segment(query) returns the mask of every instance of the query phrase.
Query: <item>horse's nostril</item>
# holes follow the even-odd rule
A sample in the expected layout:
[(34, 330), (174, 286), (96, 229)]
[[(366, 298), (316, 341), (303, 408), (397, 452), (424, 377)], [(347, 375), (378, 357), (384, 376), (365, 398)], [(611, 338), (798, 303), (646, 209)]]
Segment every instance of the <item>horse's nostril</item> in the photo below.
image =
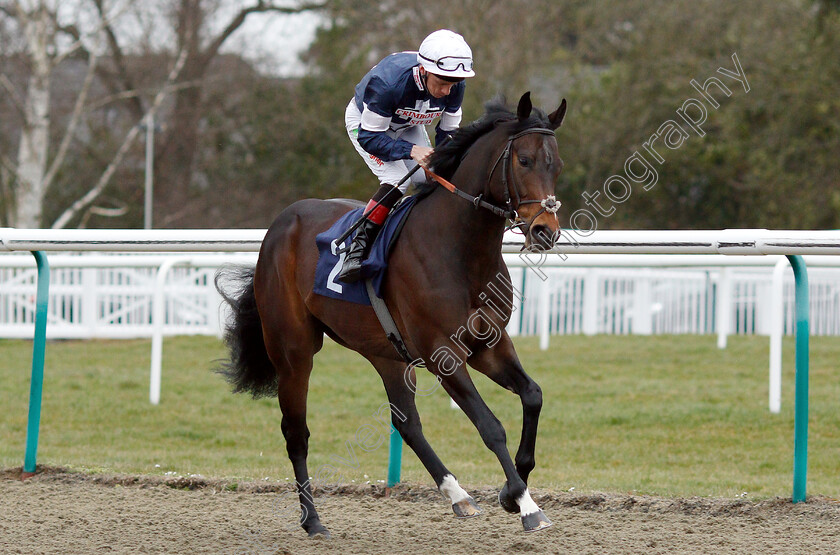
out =
[(531, 238), (533, 242), (545, 248), (550, 248), (554, 242), (554, 235), (548, 226), (540, 224), (532, 227), (531, 232)]

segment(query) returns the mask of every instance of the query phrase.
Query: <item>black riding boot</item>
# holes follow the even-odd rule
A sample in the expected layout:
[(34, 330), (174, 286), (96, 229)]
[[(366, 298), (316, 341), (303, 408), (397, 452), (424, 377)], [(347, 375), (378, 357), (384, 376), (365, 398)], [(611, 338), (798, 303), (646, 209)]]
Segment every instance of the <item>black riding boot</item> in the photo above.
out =
[(355, 283), (360, 279), (361, 265), (387, 217), (394, 204), (402, 197), (402, 193), (395, 186), (383, 183), (368, 203), (365, 209), (367, 216), (355, 235), (337, 279), (347, 283)]
[(378, 234), (382, 226), (373, 222), (366, 218), (359, 228), (352, 242), (343, 264), (341, 272), (338, 275), (338, 279), (346, 283), (356, 283), (361, 277), (361, 268), (363, 260), (366, 258), (368, 251)]

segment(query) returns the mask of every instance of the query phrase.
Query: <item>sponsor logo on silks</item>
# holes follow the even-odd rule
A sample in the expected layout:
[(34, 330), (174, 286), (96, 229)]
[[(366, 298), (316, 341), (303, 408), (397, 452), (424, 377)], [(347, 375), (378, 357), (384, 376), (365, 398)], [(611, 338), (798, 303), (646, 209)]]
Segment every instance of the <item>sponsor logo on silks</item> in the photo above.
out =
[(359, 130), (357, 128), (350, 131), (350, 135), (354, 137), (358, 137)]
[(379, 166), (383, 166), (384, 164), (381, 159), (375, 156), (376, 155), (369, 154), (369, 158), (375, 163)]
[(439, 115), (442, 110), (438, 109), (433, 111), (423, 112), (407, 109), (397, 109), (395, 114), (401, 118), (408, 119), (411, 125), (423, 125), (431, 123)]

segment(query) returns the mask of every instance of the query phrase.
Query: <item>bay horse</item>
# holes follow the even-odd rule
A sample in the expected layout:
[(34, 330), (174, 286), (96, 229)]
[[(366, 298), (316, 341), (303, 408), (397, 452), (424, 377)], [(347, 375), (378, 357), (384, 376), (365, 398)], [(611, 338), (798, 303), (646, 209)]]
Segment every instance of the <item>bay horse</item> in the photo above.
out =
[[(510, 278), (500, 250), (508, 218), (525, 227), (526, 247), (537, 250), (549, 249), (560, 232), (553, 187), (562, 169), (555, 133), (565, 117), (566, 100), (550, 115), (532, 107), (529, 92), (522, 95), (514, 114), (499, 100), (488, 102), (484, 117), (456, 131), (449, 142), (434, 151), (428, 166), (475, 201), (465, 202), (442, 187), (432, 187), (414, 207), (391, 254), (382, 293), (410, 353), (422, 361), (475, 426), (485, 444), (498, 458), (506, 479), (498, 498), (504, 510), (519, 513), (525, 531), (539, 530), (552, 524), (529, 495), (527, 480), (535, 465), (535, 445), (542, 402), (542, 390), (526, 373), (505, 330), (513, 306), (512, 291), (498, 285)], [(366, 358), (380, 375), (392, 408), (392, 423), (428, 471), (459, 517), (476, 516), (481, 510), (432, 449), (424, 436), (415, 403), (414, 366), (407, 366), (387, 338), (371, 307), (313, 294), (313, 282), (318, 255), (315, 238), (348, 211), (362, 205), (356, 201), (307, 199), (294, 203), (281, 212), (266, 233), (255, 269), (238, 268), (217, 274), (216, 285), (234, 311), (225, 338), (231, 354), (222, 371), (237, 391), (248, 391), (255, 397), (277, 395), (282, 413), (281, 427), (294, 471), (301, 508), (301, 525), (310, 536), (330, 536), (314, 507), (307, 464), (309, 430), (306, 422), (307, 396), (314, 355), (322, 348), (324, 334)], [(507, 449), (505, 429), (477, 392), (465, 364), (520, 396), (523, 409), (522, 434), (514, 462)], [(229, 294), (223, 291), (225, 278), (239, 279), (239, 289)], [(494, 283), (497, 296), (495, 301), (487, 296)]]

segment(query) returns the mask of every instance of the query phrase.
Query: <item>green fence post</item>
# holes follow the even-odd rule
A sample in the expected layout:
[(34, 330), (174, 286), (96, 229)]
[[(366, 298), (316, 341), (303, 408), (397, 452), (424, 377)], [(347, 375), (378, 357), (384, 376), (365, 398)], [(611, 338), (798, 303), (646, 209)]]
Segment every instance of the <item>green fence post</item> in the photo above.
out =
[(387, 487), (392, 487), (400, 482), (401, 472), (402, 447), (403, 443), (401, 436), (392, 423), (391, 428), (389, 452), (389, 464), (387, 478)]
[(793, 269), (795, 278), (796, 334), (795, 359), (795, 411), (794, 434), (794, 469), (792, 502), (796, 503), (806, 501), (807, 451), (807, 445), (809, 405), (809, 300), (808, 279), (806, 266), (802, 257), (798, 255), (787, 255)]
[(22, 478), (27, 478), (35, 474), (41, 409), (44, 369), (46, 338), (47, 310), (48, 306), (50, 273), (47, 258), (41, 251), (31, 251), (36, 260), (38, 276), (37, 281), (36, 313), (35, 318), (35, 330), (33, 340), (33, 351), (31, 377), (29, 406), (25, 454)]

